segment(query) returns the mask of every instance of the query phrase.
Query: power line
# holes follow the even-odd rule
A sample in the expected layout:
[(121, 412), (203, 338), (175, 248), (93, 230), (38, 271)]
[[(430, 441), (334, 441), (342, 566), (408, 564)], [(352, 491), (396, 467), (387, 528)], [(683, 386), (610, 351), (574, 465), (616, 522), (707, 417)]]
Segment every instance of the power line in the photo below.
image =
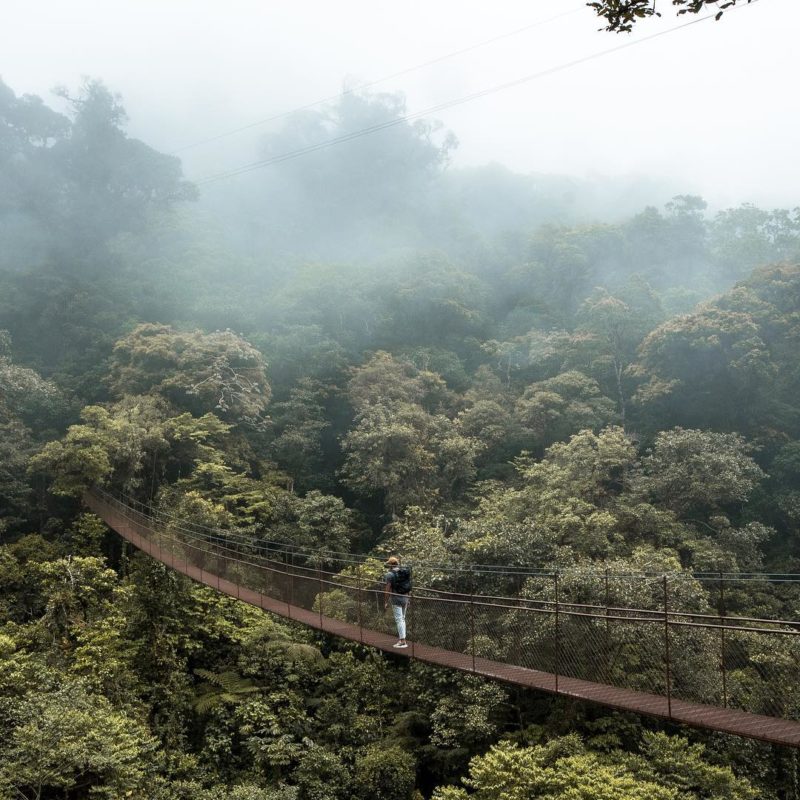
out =
[(372, 81), (358, 85), (338, 93), (236, 128), (184, 145), (171, 151), (169, 155), (176, 155), (187, 150), (207, 144), (256, 128), (299, 112), (307, 110), (335, 101), (359, 91), (363, 91), (397, 78), (459, 56), (540, 27), (583, 10), (584, 6), (578, 6), (547, 18), (534, 22), (509, 32), (504, 33), (432, 59), (400, 70)]
[(210, 175), (195, 181), (196, 185), (205, 185), (294, 159), (332, 146), (344, 143), (476, 100), (574, 67), (673, 33), (714, 18), (717, 14), (709, 14), (644, 37), (635, 41), (631, 41), (540, 71), (442, 103), (337, 137), (264, 159), (246, 164), (230, 170)]

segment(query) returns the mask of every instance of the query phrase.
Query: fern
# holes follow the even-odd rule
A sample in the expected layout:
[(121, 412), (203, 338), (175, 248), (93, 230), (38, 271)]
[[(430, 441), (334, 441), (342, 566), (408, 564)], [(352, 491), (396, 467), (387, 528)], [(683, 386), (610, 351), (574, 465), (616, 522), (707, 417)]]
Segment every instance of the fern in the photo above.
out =
[(294, 642), (287, 640), (273, 640), (268, 643), (266, 647), (268, 652), (281, 655), (286, 661), (292, 664), (302, 661), (311, 662), (322, 662), (324, 658), (318, 648), (311, 645)]
[(201, 714), (206, 713), (220, 704), (241, 702), (249, 695), (260, 691), (260, 687), (254, 684), (250, 679), (244, 678), (232, 670), (217, 672), (198, 668), (193, 671), (197, 676), (203, 678), (204, 682), (196, 687), (193, 706), (196, 712)]

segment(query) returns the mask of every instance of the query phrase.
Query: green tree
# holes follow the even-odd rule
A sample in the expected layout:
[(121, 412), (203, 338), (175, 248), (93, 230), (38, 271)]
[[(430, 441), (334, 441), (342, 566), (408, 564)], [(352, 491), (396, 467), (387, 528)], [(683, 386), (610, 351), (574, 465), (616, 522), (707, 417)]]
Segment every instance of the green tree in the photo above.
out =
[(110, 407), (88, 406), (81, 412), (83, 424), (70, 426), (63, 439), (50, 442), (30, 461), (29, 468), (32, 473), (42, 473), (53, 478), (51, 491), (57, 495), (77, 496), (95, 484), (109, 485), (132, 492), (144, 485), (155, 483), (154, 466), (160, 456), (163, 467), (171, 463), (191, 469), (194, 461), (204, 456), (208, 458), (215, 450), (208, 443), (217, 440), (231, 428), (209, 413), (194, 419), (188, 412), (170, 418), (168, 406), (157, 397), (145, 395), (137, 397), (127, 397)]
[(20, 800), (43, 800), (58, 793), (64, 796), (78, 796), (91, 792), (94, 796), (114, 798), (146, 794), (149, 772), (153, 766), (153, 753), (156, 743), (142, 724), (115, 711), (109, 702), (100, 695), (89, 693), (81, 683), (70, 682), (50, 693), (33, 695), (18, 708), (19, 721), (10, 739), (1, 746), (4, 755), (0, 769), (0, 786), (12, 789)]
[(641, 347), (637, 374), (649, 380), (638, 391), (636, 399), (644, 404), (652, 404), (650, 414), (659, 415), (662, 424), (675, 422), (700, 427), (721, 427), (746, 431), (763, 422), (764, 408), (778, 368), (759, 330), (759, 325), (749, 313), (706, 307), (688, 316), (677, 317), (665, 323), (648, 335)]
[(362, 800), (388, 800), (395, 798), (409, 799), (416, 780), (416, 766), (413, 756), (395, 745), (375, 744), (367, 749), (356, 758), (353, 780), (356, 797)]
[(439, 789), (434, 793), (434, 800), (465, 800), (470, 797), (480, 800), (526, 800), (533, 797), (551, 800), (570, 798), (577, 800), (697, 800), (723, 797), (732, 800), (749, 800), (759, 795), (747, 781), (737, 778), (729, 768), (714, 765), (704, 760), (704, 748), (700, 745), (690, 745), (685, 738), (645, 733), (641, 745), (641, 754), (632, 755), (616, 749), (603, 753), (592, 753), (576, 735), (565, 736), (541, 745), (523, 748), (505, 741), (493, 747), (488, 752), (471, 760), (469, 777), (463, 780), (471, 792), (452, 787)]
[(347, 486), (364, 495), (382, 493), (388, 512), (394, 513), (409, 505), (429, 505), (437, 496), (447, 500), (458, 497), (475, 474), (475, 459), (480, 448), (479, 442), (461, 434), (456, 423), (442, 412), (450, 403), (449, 394), (441, 378), (433, 373), (418, 370), (409, 362), (397, 361), (386, 352), (378, 352), (362, 367), (355, 370), (348, 386), (349, 399), (357, 412), (355, 425), (342, 439), (345, 460), (341, 473)]
[(578, 555), (593, 558), (609, 557), (623, 544), (622, 532), (625, 528), (616, 512), (616, 503), (626, 484), (627, 476), (636, 463), (636, 447), (621, 428), (610, 427), (596, 434), (586, 429), (573, 436), (567, 442), (552, 445), (538, 462), (524, 455), (515, 461), (518, 477), (515, 486), (490, 485), (474, 514), (462, 526), (463, 543), (476, 559), (490, 563), (525, 564), (546, 567), (563, 560), (568, 563)]
[(322, 747), (312, 747), (301, 756), (292, 776), (297, 785), (304, 800), (337, 800), (352, 797), (351, 780), (350, 772), (339, 756), (335, 753)]
[(707, 516), (716, 512), (736, 507), (746, 501), (765, 474), (750, 456), (752, 449), (741, 435), (678, 429), (658, 433), (652, 449), (642, 458), (642, 470), (633, 481), (633, 489), (647, 497), (658, 505), (672, 510), (680, 516)]
[(800, 256), (800, 210), (796, 209), (792, 211), (780, 210), (768, 212), (750, 204), (745, 204), (736, 208), (722, 210), (715, 216), (710, 227), (710, 248), (721, 272), (728, 278), (743, 279), (755, 268), (778, 262), (793, 262)]
[(311, 379), (303, 378), (290, 391), (288, 400), (273, 405), (272, 416), (276, 434), (269, 448), (278, 463), (304, 488), (310, 488), (319, 483), (323, 464), (322, 434), (331, 424), (326, 418), (323, 403), (328, 394), (327, 390)]
[[(588, 356), (591, 373), (597, 375), (609, 396), (615, 396), (619, 417), (624, 428), (626, 422), (628, 401), (631, 393), (631, 381), (628, 372), (630, 366), (636, 359), (636, 350), (643, 338), (663, 317), (659, 304), (648, 285), (637, 279), (616, 296), (601, 288), (596, 289), (584, 302), (579, 315), (580, 319), (579, 334), (575, 337), (577, 349)], [(580, 334), (589, 334), (588, 341)]]
[(260, 206), (263, 219), (263, 195), (281, 196), (282, 203), (273, 205), (263, 222), (271, 240), (266, 246), (289, 245), (305, 254), (373, 253), (387, 244), (403, 247), (431, 225), (424, 199), (456, 144), (455, 137), (430, 120), (405, 121), (406, 103), (402, 94), (347, 91), (336, 102), (317, 110), (309, 110), (292, 115), (281, 129), (263, 138), (262, 157), (267, 158), (339, 138), (376, 125), (384, 128), (380, 137), (361, 137), (349, 147), (322, 148), (300, 160), (284, 161), (262, 177), (260, 191), (255, 191), (249, 201)]
[(624, 765), (603, 763), (596, 755), (586, 751), (576, 735), (552, 741), (546, 745), (524, 748), (508, 743), (501, 743), (491, 748), (487, 754), (471, 760), (469, 777), (463, 780), (473, 792), (452, 788), (439, 789), (434, 795), (435, 800), (466, 800), (470, 796), (480, 800), (525, 800), (532, 797), (553, 800), (570, 797), (580, 800), (678, 800), (678, 794), (675, 790), (650, 781), (638, 780)]
[(69, 137), (57, 142), (52, 149), (69, 194), (63, 206), (68, 210), (64, 231), (75, 248), (87, 248), (98, 242), (98, 234), (101, 242), (122, 231), (135, 230), (142, 226), (151, 210), (164, 210), (179, 202), (196, 198), (196, 188), (183, 180), (180, 162), (177, 158), (159, 153), (139, 140), (128, 138), (123, 129), (127, 116), (119, 98), (99, 81), (87, 79), (77, 95), (70, 95), (64, 88), (58, 92), (69, 103), (72, 121)]
[(86, 80), (75, 96), (63, 89), (57, 90), (70, 107), (66, 116), (49, 110), (38, 97), (27, 95), (19, 98), (4, 84), (0, 83), (0, 145), (0, 173), (11, 190), (7, 195), (6, 205), (35, 228), (34, 240), (20, 241), (23, 255), (34, 255), (33, 263), (50, 260), (54, 250), (62, 268), (85, 272), (99, 266), (106, 242), (120, 232), (140, 229), (150, 215), (197, 196), (194, 187), (182, 179), (180, 160), (160, 153), (125, 134), (124, 127), (127, 117), (118, 97), (97, 80)]
[(614, 403), (602, 394), (596, 381), (577, 371), (572, 370), (527, 387), (523, 395), (516, 403), (515, 412), (516, 421), (531, 438), (533, 445), (540, 448), (567, 437), (581, 429), (598, 429), (610, 422), (614, 416)]
[(158, 393), (178, 408), (195, 414), (214, 413), (227, 421), (258, 426), (262, 420), (272, 392), (266, 377), (266, 364), (261, 353), (243, 339), (229, 330), (205, 334), (199, 331), (183, 333), (164, 325), (142, 324), (115, 344), (108, 383), (115, 395)]
[(13, 363), (11, 355), (11, 340), (6, 331), (0, 330), (0, 533), (21, 524), (30, 511), (30, 486), (25, 477), (26, 462), (36, 449), (36, 437), (31, 426), (41, 429), (47, 424), (49, 415), (47, 411), (58, 403), (60, 393), (52, 383), (45, 380), (34, 371)]

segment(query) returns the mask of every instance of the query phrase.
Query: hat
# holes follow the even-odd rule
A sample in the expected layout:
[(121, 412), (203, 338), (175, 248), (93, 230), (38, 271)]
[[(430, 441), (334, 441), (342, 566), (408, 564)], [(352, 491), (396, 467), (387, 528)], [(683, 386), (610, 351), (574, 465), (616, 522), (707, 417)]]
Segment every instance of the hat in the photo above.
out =
[(400, 563), (398, 558), (394, 556), (391, 556), (386, 560), (385, 565), (388, 566), (398, 566)]

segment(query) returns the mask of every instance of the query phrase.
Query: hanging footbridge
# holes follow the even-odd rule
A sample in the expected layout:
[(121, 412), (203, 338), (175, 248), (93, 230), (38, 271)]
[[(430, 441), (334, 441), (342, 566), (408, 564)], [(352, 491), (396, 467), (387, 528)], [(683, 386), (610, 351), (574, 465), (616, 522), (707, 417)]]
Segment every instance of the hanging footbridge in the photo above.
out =
[[(84, 503), (110, 527), (138, 549), (171, 568), (222, 593), (317, 630), (409, 658), (616, 709), (662, 718), (672, 722), (800, 748), (800, 622), (771, 618), (765, 609), (800, 607), (800, 583), (793, 576), (723, 575), (617, 575), (594, 572), (571, 576), (522, 570), (470, 569), (471, 579), (486, 577), (485, 585), (496, 586), (499, 577), (518, 585), (516, 594), (491, 595), (473, 582), (469, 592), (418, 585), (426, 570), (415, 571), (416, 583), (407, 614), (409, 648), (395, 650), (392, 621), (384, 612), (383, 592), (372, 565), (360, 558), (343, 557), (339, 565), (330, 553), (319, 557), (284, 544), (202, 528), (140, 503), (95, 488), (84, 495)], [(745, 605), (759, 610), (760, 617), (732, 613)]]

